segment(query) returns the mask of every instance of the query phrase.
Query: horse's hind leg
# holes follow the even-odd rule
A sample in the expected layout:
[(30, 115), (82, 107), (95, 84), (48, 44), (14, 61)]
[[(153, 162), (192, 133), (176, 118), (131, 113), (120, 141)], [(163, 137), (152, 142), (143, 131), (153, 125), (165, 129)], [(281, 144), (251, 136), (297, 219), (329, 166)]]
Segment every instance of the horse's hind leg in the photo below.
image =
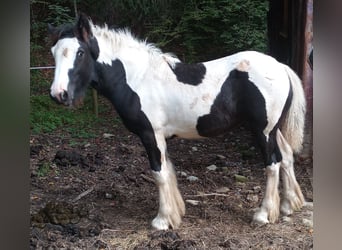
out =
[(267, 179), (265, 195), (261, 205), (254, 214), (253, 219), (253, 223), (261, 225), (269, 223), (269, 222), (274, 223), (278, 219), (279, 215), (279, 205), (280, 201), (278, 189), (279, 183), (279, 176), (280, 162), (274, 163), (266, 167), (266, 171)]
[(294, 210), (298, 210), (304, 206), (305, 200), (300, 187), (296, 179), (294, 169), (294, 164), (293, 152), (291, 147), (283, 136), (279, 129), (276, 136), (278, 145), (282, 155), (281, 170), (282, 179), (283, 185), (283, 195), (280, 209), (283, 215), (288, 215), (292, 214)]
[(274, 135), (272, 132), (269, 137), (267, 141), (263, 135), (259, 135), (258, 139), (265, 159), (267, 180), (266, 184), (266, 188), (263, 200), (260, 207), (256, 211), (253, 217), (252, 223), (260, 225), (266, 224), (270, 222), (273, 223), (278, 219), (279, 215), (279, 209), (280, 201), (278, 189), (279, 183), (279, 174), (281, 162), (281, 156), (276, 144), (276, 140)]
[(185, 205), (178, 188), (177, 181), (173, 166), (167, 155), (166, 142), (163, 135), (155, 133), (154, 136), (157, 146), (150, 137), (153, 135), (146, 136), (141, 138), (148, 154), (152, 170), (152, 172), (159, 190), (159, 206), (158, 215), (152, 220), (152, 225), (155, 229), (162, 230), (166, 230), (170, 227), (174, 229), (179, 227), (182, 219), (181, 218), (185, 213)]

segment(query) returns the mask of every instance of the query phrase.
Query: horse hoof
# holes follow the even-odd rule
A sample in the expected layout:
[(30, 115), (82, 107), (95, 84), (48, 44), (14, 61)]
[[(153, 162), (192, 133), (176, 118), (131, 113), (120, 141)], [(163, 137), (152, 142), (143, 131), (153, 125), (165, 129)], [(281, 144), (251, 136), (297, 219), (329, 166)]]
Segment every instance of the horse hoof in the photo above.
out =
[(289, 201), (285, 200), (284, 200), (281, 205), (280, 210), (283, 215), (288, 216), (292, 214), (293, 212), (293, 208), (292, 210), (291, 205)]
[(267, 212), (260, 209), (254, 214), (253, 219), (251, 224), (253, 225), (260, 226), (265, 225), (269, 223), (268, 216)]
[(162, 218), (158, 215), (157, 217), (153, 219), (152, 223), (152, 227), (155, 229), (160, 230), (168, 230), (169, 228), (169, 223), (167, 219), (163, 218)]

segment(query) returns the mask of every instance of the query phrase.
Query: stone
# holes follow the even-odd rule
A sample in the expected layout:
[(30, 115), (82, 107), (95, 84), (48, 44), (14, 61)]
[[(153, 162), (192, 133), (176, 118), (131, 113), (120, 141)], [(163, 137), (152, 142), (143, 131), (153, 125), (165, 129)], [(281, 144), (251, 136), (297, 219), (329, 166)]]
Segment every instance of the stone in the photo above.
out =
[(187, 179), (188, 180), (191, 182), (197, 181), (200, 179), (198, 177), (194, 176), (188, 176)]
[(253, 202), (258, 202), (259, 198), (258, 199), (258, 195), (252, 194), (248, 194), (247, 196), (247, 200)]
[(237, 174), (234, 176), (237, 182), (246, 182), (248, 180), (247, 177), (240, 175)]
[(211, 165), (207, 167), (207, 170), (211, 171), (215, 171), (217, 168), (217, 166), (215, 165)]

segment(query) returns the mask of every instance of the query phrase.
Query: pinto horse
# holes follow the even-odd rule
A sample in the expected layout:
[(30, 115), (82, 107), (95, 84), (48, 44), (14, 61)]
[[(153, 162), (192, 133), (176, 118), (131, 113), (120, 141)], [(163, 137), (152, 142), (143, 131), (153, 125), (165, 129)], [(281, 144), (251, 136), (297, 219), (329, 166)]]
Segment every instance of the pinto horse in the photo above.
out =
[[(80, 14), (75, 23), (56, 27), (49, 25), (48, 29), (53, 43), (51, 50), (56, 64), (55, 73), (50, 94), (54, 100), (71, 107), (83, 97), (86, 89), (90, 86), (96, 89), (112, 103), (127, 129), (138, 136), (146, 150), (154, 178), (159, 190), (159, 210), (151, 225), (157, 229), (178, 228), (185, 213), (185, 204), (179, 191), (173, 166), (168, 156), (166, 138), (175, 136), (185, 138), (200, 138), (216, 136), (227, 132), (235, 125), (241, 122), (247, 122), (260, 147), (264, 161), (267, 179), (265, 194), (260, 206), (255, 211), (252, 222), (260, 224), (275, 223), (281, 213), (288, 215), (301, 208), (305, 201), (294, 172), (294, 160), (293, 153), (299, 152), (302, 148), (306, 103), (300, 79), (289, 67), (264, 54), (253, 51), (246, 51), (203, 63), (187, 64), (182, 62), (172, 54), (164, 53), (153, 45), (135, 38), (128, 30), (109, 29), (107, 25), (97, 26), (85, 14)], [(281, 201), (278, 189), (280, 173), (282, 177), (283, 191)]]

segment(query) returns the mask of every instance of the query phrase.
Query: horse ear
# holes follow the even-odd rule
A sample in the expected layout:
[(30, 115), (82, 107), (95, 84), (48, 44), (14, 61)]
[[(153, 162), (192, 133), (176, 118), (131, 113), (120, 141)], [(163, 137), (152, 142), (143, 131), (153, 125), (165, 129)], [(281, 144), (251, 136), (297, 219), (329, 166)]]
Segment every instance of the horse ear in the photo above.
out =
[(80, 13), (77, 21), (76, 28), (76, 35), (79, 39), (88, 43), (89, 39), (92, 37), (92, 33), (89, 20), (87, 16), (83, 13)]
[(53, 44), (55, 44), (57, 41), (59, 37), (60, 30), (52, 25), (53, 24), (48, 23), (48, 28), (47, 26), (48, 33)]

